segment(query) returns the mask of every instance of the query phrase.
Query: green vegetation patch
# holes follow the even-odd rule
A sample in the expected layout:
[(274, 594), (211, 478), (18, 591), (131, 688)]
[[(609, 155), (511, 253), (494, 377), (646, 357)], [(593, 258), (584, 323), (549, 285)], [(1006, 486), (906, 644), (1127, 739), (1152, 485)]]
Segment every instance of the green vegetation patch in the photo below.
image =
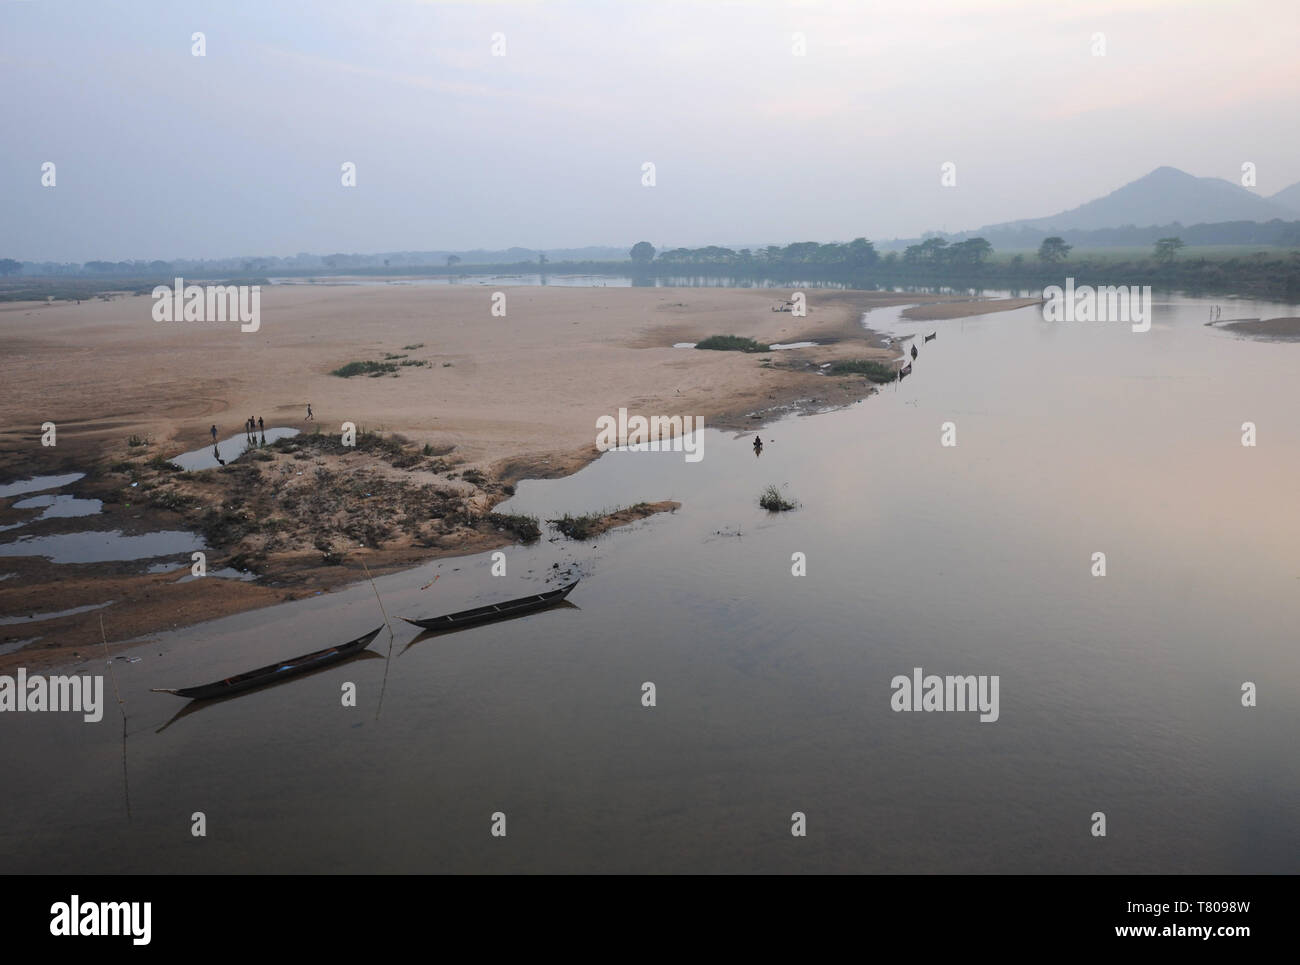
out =
[(509, 533), (521, 542), (530, 543), (537, 541), (541, 535), (540, 523), (537, 517), (529, 515), (515, 514), (491, 513), (486, 516), (489, 523), (500, 529)]
[(398, 367), (390, 362), (368, 361), (352, 361), (341, 367), (332, 371), (331, 374), (339, 377), (348, 378), (360, 375), (368, 375), (372, 377), (376, 377), (396, 372)]
[(759, 495), (759, 506), (771, 512), (789, 511), (797, 508), (798, 503), (784, 497), (777, 486), (770, 485)]
[(832, 375), (861, 375), (873, 382), (882, 383), (893, 382), (896, 378), (896, 372), (891, 365), (872, 360), (862, 360), (841, 360), (832, 362), (827, 371)]
[(761, 343), (749, 338), (732, 335), (717, 335), (706, 338), (695, 345), (695, 349), (729, 351), (739, 351), (749, 353), (765, 353), (771, 350), (770, 345)]

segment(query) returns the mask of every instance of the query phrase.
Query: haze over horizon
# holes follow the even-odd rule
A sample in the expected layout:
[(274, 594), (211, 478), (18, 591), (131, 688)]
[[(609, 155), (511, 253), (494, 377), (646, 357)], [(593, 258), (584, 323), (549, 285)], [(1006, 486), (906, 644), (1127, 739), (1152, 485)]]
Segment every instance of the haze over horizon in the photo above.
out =
[[(1300, 180), (1300, 135), (1294, 126), (1300, 81), (1292, 50), (1299, 13), (1283, 0), (1189, 6), (1162, 0), (1045, 3), (1011, 0), (977, 11), (956, 0), (879, 3), (690, 3), (663, 4), (381, 2), (363, 6), (324, 1), (307, 16), (236, 0), (217, 12), (197, 3), (146, 1), (126, 7), (11, 2), (0, 4), (0, 75), (11, 93), (0, 110), (11, 136), (0, 156), (0, 256), (42, 261), (526, 247), (542, 250), (650, 241), (657, 246), (917, 236), (928, 230), (958, 231), (1075, 208), (1163, 165), (1239, 183), (1242, 162), (1254, 162), (1262, 198)], [(957, 186), (940, 186), (940, 165), (955, 162)], [(339, 184), (344, 161), (356, 163), (356, 188)], [(41, 186), (41, 165), (57, 164), (57, 187)], [(193, 32), (205, 33), (206, 57), (191, 56)], [(645, 161), (656, 164), (654, 188), (641, 186)], [(504, 34), (505, 56), (493, 56), (493, 34)], [(806, 55), (791, 53), (796, 31), (805, 37)], [(1105, 34), (1105, 56), (1093, 56), (1098, 32)]]

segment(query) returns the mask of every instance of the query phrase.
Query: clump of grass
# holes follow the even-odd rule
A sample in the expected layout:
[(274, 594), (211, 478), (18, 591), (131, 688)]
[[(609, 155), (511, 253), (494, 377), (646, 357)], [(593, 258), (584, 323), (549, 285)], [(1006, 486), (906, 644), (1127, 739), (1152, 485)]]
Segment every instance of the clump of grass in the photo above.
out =
[(558, 519), (548, 521), (553, 528), (567, 538), (577, 541), (585, 541), (601, 535), (614, 522), (613, 518), (625, 513), (648, 515), (651, 510), (649, 504), (640, 502), (629, 506), (607, 509), (600, 512), (574, 516), (567, 513)]
[(314, 541), (314, 547), (321, 553), (321, 562), (326, 565), (340, 565), (345, 555), (335, 548), (333, 541), (327, 536), (322, 534), (317, 536)]
[(770, 345), (761, 343), (749, 338), (732, 335), (713, 335), (695, 344), (695, 349), (730, 351), (739, 351), (749, 353), (765, 353), (771, 350)]
[(422, 360), (406, 358), (399, 363), (400, 366), (423, 367), (430, 367), (431, 363), (426, 360)]
[(412, 351), (424, 347), (424, 343), (415, 343), (415, 344), (403, 346), (403, 351)]
[(832, 362), (827, 372), (832, 375), (862, 375), (872, 382), (883, 383), (896, 381), (897, 374), (892, 366), (873, 360), (840, 360)]
[(396, 372), (398, 367), (390, 362), (368, 361), (353, 361), (332, 371), (331, 374), (339, 377), (348, 378), (363, 374), (376, 377)]
[(162, 509), (179, 512), (190, 508), (196, 504), (195, 498), (172, 489), (158, 489), (149, 499), (152, 506)]
[(530, 515), (514, 514), (490, 513), (486, 518), (490, 524), (511, 534), (522, 543), (531, 543), (540, 539), (541, 530), (538, 518)]
[(574, 516), (566, 513), (561, 518), (549, 521), (555, 530), (571, 540), (584, 541), (594, 538), (600, 531), (599, 527), (603, 519), (603, 514), (589, 514)]
[(486, 476), (481, 470), (472, 468), (462, 472), (462, 478), (467, 482), (480, 487), (486, 484), (487, 480)]
[(394, 360), (407, 358), (407, 356), (403, 354), (385, 353), (384, 359), (389, 360)]
[(156, 470), (165, 471), (179, 472), (180, 468), (160, 454), (156, 454), (146, 463), (149, 467)]
[(133, 434), (128, 437), (127, 443), (128, 447), (134, 448), (148, 446), (148, 441), (146, 438), (142, 437), (137, 434)]
[(797, 503), (784, 497), (777, 486), (769, 485), (759, 496), (759, 506), (771, 512), (789, 511), (797, 508)]

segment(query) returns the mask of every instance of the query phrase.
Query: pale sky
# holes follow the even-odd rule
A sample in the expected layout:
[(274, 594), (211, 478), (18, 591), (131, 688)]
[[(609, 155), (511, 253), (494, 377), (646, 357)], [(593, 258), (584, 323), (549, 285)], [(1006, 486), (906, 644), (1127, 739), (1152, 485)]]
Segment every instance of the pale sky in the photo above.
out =
[[(1239, 180), (1242, 162), (1255, 162), (1263, 196), (1300, 180), (1300, 4), (1295, 0), (834, 0), (799, 2), (492, 2), (188, 0), (0, 0), (0, 122), (0, 257), (64, 261), (476, 248), (734, 244), (913, 236), (930, 229), (956, 231), (1075, 207), (1165, 164), (1199, 175)], [(940, 165), (957, 165), (957, 187), (940, 187)], [(342, 163), (356, 163), (357, 187), (340, 186)], [(41, 187), (41, 165), (56, 162), (56, 187)], [(206, 34), (206, 57), (190, 54), (195, 31)], [(656, 186), (642, 187), (642, 163), (655, 163)], [(493, 56), (493, 34), (504, 34), (505, 56)], [(794, 55), (795, 32), (805, 36), (806, 54)], [(1092, 54), (1097, 33), (1104, 34), (1105, 56)]]

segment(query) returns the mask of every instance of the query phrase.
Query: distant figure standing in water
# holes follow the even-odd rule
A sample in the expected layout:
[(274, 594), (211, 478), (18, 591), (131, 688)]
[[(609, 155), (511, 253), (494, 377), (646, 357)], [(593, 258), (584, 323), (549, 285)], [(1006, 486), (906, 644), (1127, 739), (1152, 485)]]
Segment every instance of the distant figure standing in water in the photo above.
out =
[(258, 430), (263, 436), (265, 432), (263, 418), (258, 416), (257, 422)]
[(760, 455), (763, 448), (761, 437), (756, 436), (753, 445), (754, 451), (756, 456)]
[(306, 421), (314, 421), (313, 416), (312, 407), (310, 403), (308, 403), (307, 406)]
[(918, 356), (918, 351), (914, 343), (911, 347), (911, 357), (915, 360)]

